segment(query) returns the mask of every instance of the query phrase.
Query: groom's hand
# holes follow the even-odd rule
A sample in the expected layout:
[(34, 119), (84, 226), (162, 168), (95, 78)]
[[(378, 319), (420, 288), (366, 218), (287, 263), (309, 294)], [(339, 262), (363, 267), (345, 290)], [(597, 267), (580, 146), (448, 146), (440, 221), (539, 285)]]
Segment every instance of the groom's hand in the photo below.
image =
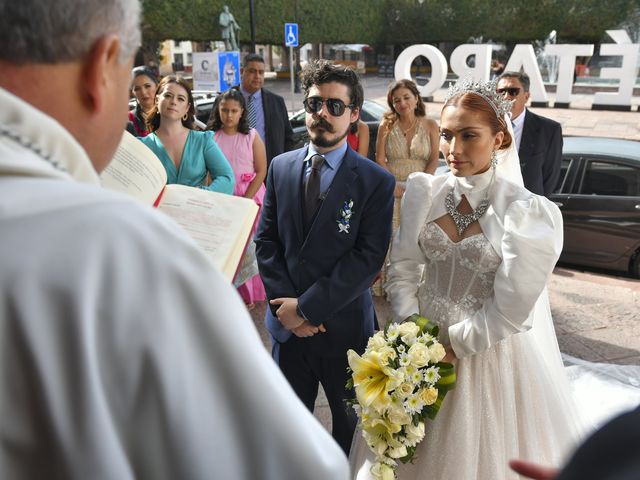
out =
[(291, 330), (301, 326), (306, 320), (297, 314), (297, 308), (298, 302), (297, 298), (284, 297), (282, 298), (277, 298), (270, 301), (270, 304), (275, 305), (279, 305), (279, 307), (276, 311), (276, 314), (280, 322), (286, 329)]
[(326, 330), (323, 324), (316, 327), (312, 324), (309, 321), (305, 320), (302, 325), (296, 328), (292, 329), (292, 331), (296, 336), (301, 337), (310, 337), (320, 332), (324, 333)]
[(301, 337), (310, 337), (314, 335), (319, 332), (319, 327), (316, 327), (308, 321), (304, 319), (302, 325), (291, 330), (296, 336)]

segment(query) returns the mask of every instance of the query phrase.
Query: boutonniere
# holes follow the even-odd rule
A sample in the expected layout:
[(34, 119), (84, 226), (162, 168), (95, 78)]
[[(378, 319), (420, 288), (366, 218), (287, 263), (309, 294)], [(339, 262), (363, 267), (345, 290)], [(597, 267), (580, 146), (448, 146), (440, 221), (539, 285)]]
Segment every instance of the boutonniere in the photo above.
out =
[(352, 199), (348, 200), (350, 201), (345, 201), (342, 207), (339, 211), (339, 219), (337, 220), (338, 228), (338, 233), (349, 233), (350, 223), (350, 219), (353, 214), (352, 206), (353, 208), (354, 203)]

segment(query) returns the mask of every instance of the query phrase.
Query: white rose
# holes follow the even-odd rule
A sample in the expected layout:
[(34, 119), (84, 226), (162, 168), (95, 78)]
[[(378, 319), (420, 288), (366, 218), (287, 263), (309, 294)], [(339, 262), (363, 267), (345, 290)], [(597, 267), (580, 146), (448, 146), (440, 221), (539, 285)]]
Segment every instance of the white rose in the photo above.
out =
[(388, 413), (388, 421), (395, 425), (406, 425), (411, 422), (411, 418), (409, 414), (402, 408), (392, 408)]
[(429, 347), (429, 355), (432, 363), (436, 363), (441, 361), (445, 357), (446, 353), (444, 347), (440, 343), (436, 343)]
[(380, 331), (370, 338), (367, 345), (367, 349), (370, 349), (377, 350), (387, 345), (387, 343), (384, 337), (384, 332)]
[(396, 448), (392, 449), (390, 449), (387, 453), (387, 455), (392, 458), (402, 458), (406, 456), (407, 454), (407, 450), (405, 445), (402, 445)]
[(396, 354), (395, 350), (391, 347), (387, 345), (385, 345), (376, 350), (379, 355), (382, 363), (384, 365), (388, 364), (389, 361), (395, 359), (397, 355)]
[(408, 355), (412, 364), (418, 368), (424, 367), (428, 364), (431, 357), (430, 353), (429, 348), (422, 343), (416, 342), (409, 348)]
[(406, 398), (413, 393), (414, 385), (410, 383), (405, 382), (400, 385), (395, 391), (399, 398), (404, 399)]
[(419, 327), (413, 322), (405, 322), (399, 325), (399, 334), (402, 340), (405, 344), (409, 345), (413, 344), (416, 340), (417, 336), (420, 331)]

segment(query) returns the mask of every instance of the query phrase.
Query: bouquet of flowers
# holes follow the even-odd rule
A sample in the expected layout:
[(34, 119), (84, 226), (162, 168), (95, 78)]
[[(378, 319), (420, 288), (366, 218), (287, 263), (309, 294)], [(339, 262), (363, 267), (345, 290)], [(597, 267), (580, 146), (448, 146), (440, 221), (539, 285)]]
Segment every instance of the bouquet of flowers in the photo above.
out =
[(453, 364), (441, 362), (445, 356), (445, 349), (437, 340), (438, 326), (421, 316), (416, 314), (403, 323), (393, 323), (370, 338), (365, 353), (361, 357), (353, 350), (348, 350), (348, 360), (352, 376), (346, 387), (355, 388), (356, 397), (353, 407), (359, 415), (363, 437), (377, 458), (370, 472), (377, 478), (385, 480), (395, 479), (395, 469), (399, 460), (405, 463), (413, 460), (417, 446), (425, 434), (425, 419), (434, 419), (447, 392), (455, 387), (456, 378)]

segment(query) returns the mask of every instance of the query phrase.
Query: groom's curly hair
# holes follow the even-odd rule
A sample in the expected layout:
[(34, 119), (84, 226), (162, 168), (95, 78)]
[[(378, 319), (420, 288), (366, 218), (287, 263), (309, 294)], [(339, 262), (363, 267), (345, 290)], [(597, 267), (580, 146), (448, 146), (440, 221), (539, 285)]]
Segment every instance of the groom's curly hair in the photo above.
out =
[(305, 98), (306, 98), (311, 87), (332, 82), (340, 83), (348, 87), (350, 99), (351, 103), (360, 110), (362, 106), (364, 98), (364, 94), (360, 79), (357, 73), (349, 67), (341, 65), (334, 64), (326, 60), (314, 60), (307, 65), (300, 73), (300, 78)]

